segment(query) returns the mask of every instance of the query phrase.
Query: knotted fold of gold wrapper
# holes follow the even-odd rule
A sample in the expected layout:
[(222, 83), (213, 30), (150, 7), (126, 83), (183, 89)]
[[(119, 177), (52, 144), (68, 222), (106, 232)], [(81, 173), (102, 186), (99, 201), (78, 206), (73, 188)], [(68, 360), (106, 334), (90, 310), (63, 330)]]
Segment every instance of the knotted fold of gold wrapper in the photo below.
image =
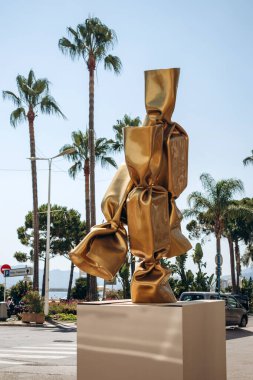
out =
[[(147, 114), (143, 127), (125, 127), (125, 153), (127, 166), (121, 166), (107, 191), (102, 203), (102, 209), (106, 219), (106, 223), (93, 227), (91, 231), (71, 253), (71, 258), (75, 265), (90, 274), (109, 280), (113, 278), (124, 262), (128, 250), (127, 241), (127, 234), (123, 224), (127, 222), (131, 252), (142, 260), (139, 266), (134, 273), (131, 286), (132, 302), (177, 302), (167, 280), (171, 272), (161, 266), (160, 261), (162, 257), (171, 257), (183, 254), (191, 248), (189, 241), (182, 234), (180, 224), (182, 216), (176, 205), (175, 201), (187, 185), (188, 167), (188, 135), (180, 125), (171, 120), (175, 105), (180, 69), (166, 69), (164, 70), (153, 70), (145, 72), (145, 103)], [(124, 213), (127, 207), (127, 219)]]
[(163, 130), (162, 126), (146, 126), (142, 127), (128, 127), (124, 129), (125, 153), (125, 158), (130, 176), (135, 185), (133, 189), (129, 194), (127, 200), (127, 218), (131, 253), (145, 260), (149, 261), (155, 258), (164, 256), (168, 252), (170, 240), (169, 226), (169, 217), (168, 194), (167, 190), (157, 184), (157, 178), (161, 167), (163, 136)]
[(131, 253), (143, 260), (138, 268), (134, 273), (131, 286), (131, 294), (133, 302), (175, 302), (176, 300), (169, 286), (168, 279), (170, 272), (162, 267), (159, 262), (160, 258), (168, 254), (170, 245), (170, 227), (168, 197), (168, 190), (157, 184), (157, 180), (161, 166), (163, 142), (163, 127), (160, 125), (150, 125), (152, 126), (134, 127), (128, 127), (124, 129), (125, 153), (125, 157), (130, 176), (136, 187), (129, 194), (127, 200), (127, 218)]
[(102, 210), (106, 219), (105, 223), (93, 227), (90, 232), (70, 253), (70, 257), (74, 264), (82, 270), (92, 275), (100, 277), (108, 280), (112, 280), (124, 262), (128, 250), (127, 239), (127, 233), (121, 221), (121, 215), (123, 206), (127, 196), (133, 185), (131, 181), (125, 164), (122, 164), (116, 173), (102, 201)]

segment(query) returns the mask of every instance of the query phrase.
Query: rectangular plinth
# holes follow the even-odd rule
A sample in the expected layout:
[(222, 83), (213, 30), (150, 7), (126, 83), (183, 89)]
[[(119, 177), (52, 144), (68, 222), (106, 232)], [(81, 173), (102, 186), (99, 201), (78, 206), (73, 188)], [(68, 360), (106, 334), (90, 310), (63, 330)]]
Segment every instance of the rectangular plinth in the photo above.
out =
[(226, 380), (225, 320), (225, 310), (224, 301), (208, 301), (180, 302), (173, 304), (133, 304), (129, 301), (106, 303), (84, 303), (78, 305), (77, 330), (78, 337), (77, 374), (78, 380), (88, 379), (93, 380), (209, 380)]

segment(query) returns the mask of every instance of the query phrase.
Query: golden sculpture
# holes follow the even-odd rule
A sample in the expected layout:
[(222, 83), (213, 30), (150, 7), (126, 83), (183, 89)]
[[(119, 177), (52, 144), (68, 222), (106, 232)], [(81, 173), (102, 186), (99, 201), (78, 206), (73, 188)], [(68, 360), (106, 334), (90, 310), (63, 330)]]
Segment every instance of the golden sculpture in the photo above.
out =
[(124, 225), (128, 226), (129, 243), (131, 253), (138, 257), (141, 261), (133, 276), (131, 286), (131, 296), (133, 302), (142, 303), (150, 303), (177, 302), (167, 280), (171, 272), (161, 266), (160, 260), (163, 256), (168, 258), (184, 254), (192, 247), (181, 231), (180, 224), (182, 216), (176, 205), (176, 199), (187, 186), (188, 166), (188, 135), (179, 124), (171, 121), (171, 117), (175, 106), (177, 87), (180, 69), (167, 69), (163, 70), (153, 70), (145, 72), (145, 102), (147, 114), (143, 126), (139, 127), (126, 127), (124, 133), (126, 166), (124, 163), (117, 171), (102, 201), (102, 210), (107, 222), (93, 227), (90, 232), (70, 254), (71, 259), (76, 266), (88, 273), (108, 280), (112, 280), (124, 262), (128, 251), (127, 233)]

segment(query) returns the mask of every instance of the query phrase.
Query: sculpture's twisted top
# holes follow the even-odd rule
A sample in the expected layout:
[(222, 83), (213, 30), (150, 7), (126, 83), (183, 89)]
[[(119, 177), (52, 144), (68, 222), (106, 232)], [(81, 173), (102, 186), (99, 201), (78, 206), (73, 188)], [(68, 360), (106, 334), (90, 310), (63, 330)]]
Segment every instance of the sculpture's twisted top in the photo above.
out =
[(144, 125), (154, 124), (158, 122), (165, 121), (169, 123), (171, 122), (171, 117), (173, 113), (175, 106), (180, 70), (179, 68), (173, 68), (169, 69), (165, 69), (153, 70), (145, 71), (145, 103), (148, 119), (145, 120)]

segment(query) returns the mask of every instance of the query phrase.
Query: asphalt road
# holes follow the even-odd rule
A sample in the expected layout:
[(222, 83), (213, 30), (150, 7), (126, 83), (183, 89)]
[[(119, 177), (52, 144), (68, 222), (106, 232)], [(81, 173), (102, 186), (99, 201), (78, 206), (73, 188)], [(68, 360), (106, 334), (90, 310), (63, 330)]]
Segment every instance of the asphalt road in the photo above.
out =
[(20, 379), (33, 380), (76, 380), (76, 333), (75, 329), (60, 329), (56, 327), (52, 328), (46, 327), (26, 327), (0, 326), (0, 380), (16, 380)]
[[(64, 329), (44, 327), (26, 327), (0, 326), (0, 380), (17, 380), (21, 379), (32, 380), (76, 380), (76, 333), (75, 329)], [(227, 380), (253, 380), (253, 362), (252, 358), (253, 346), (253, 317), (249, 317), (249, 322), (247, 327), (243, 329), (235, 328), (229, 328), (226, 332), (227, 339), (226, 343), (227, 349)]]

